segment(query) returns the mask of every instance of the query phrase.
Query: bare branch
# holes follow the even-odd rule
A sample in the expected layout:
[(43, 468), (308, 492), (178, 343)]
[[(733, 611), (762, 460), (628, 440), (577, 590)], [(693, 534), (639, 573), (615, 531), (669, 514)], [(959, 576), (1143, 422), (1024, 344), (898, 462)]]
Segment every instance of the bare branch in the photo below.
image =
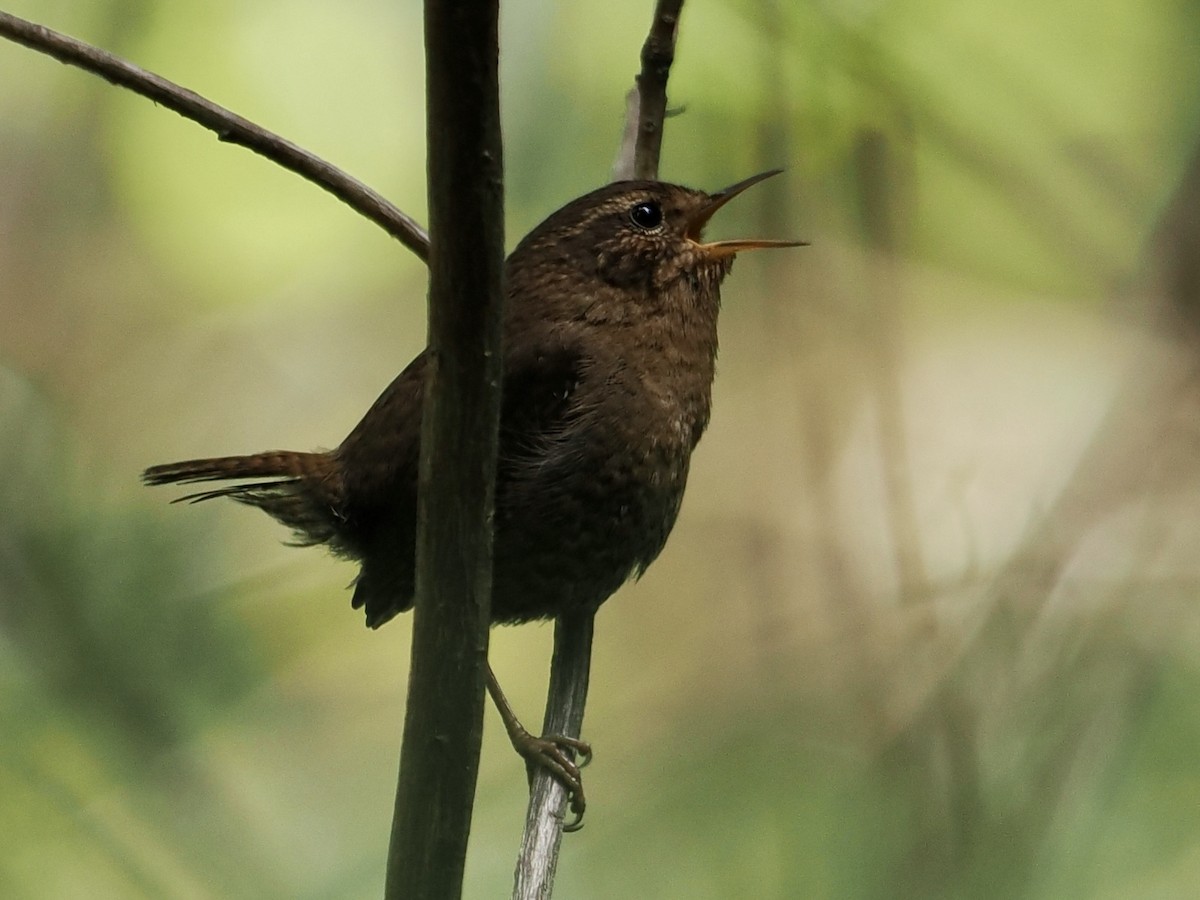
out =
[(412, 661), (385, 892), (387, 899), (460, 897), (480, 752), (492, 571), (492, 525), (502, 370), (501, 331), (503, 304), (503, 177), (498, 90), (498, 0), (425, 0), (425, 18), (429, 200), (431, 233), (428, 366), (421, 444)]
[(338, 198), (360, 214), (378, 225), (428, 263), (430, 239), (420, 225), (375, 191), (338, 168), (281, 137), (183, 87), (107, 52), (43, 26), (0, 11), (0, 36), (102, 77), (110, 82), (139, 94), (216, 133), (219, 140), (244, 147), (305, 178)]
[(683, 0), (658, 0), (650, 31), (641, 51), (642, 68), (636, 79), (638, 95), (638, 123), (633, 173), (636, 179), (657, 179), (660, 158), (663, 126), (666, 114), (667, 95), (666, 91), (670, 70), (674, 60), (676, 39)]
[[(546, 770), (540, 767), (534, 773), (522, 847), (517, 866), (513, 900), (545, 900), (551, 896), (563, 826), (563, 819), (567, 798), (566, 788)], [(556, 621), (555, 640), (543, 733), (580, 737), (588, 687), (594, 617), (590, 612), (582, 615), (561, 617)]]
[(634, 179), (635, 161), (640, 118), (640, 96), (637, 86), (635, 85), (626, 92), (624, 125), (621, 138), (611, 171), (610, 182)]
[[(674, 50), (683, 0), (658, 0), (651, 28), (641, 54), (642, 70), (627, 97), (626, 127), (613, 171), (613, 180), (657, 177), (666, 104), (666, 86), (674, 56)], [(566, 791), (546, 770), (538, 770), (534, 775), (523, 838), (517, 864), (513, 900), (544, 900), (551, 895), (562, 835)], [(591, 661), (593, 615), (560, 618), (556, 621), (555, 640), (543, 733), (580, 737)]]

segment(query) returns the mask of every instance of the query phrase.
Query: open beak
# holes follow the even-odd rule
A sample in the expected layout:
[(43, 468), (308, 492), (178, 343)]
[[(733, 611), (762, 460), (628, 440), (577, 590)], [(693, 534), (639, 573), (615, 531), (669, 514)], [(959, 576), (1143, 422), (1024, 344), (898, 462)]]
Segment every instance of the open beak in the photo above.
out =
[(757, 174), (715, 193), (710, 196), (710, 202), (695, 213), (688, 222), (685, 232), (685, 236), (711, 257), (718, 258), (733, 256), (740, 251), (753, 249), (807, 246), (807, 242), (795, 241), (757, 239), (720, 241), (705, 243), (701, 240), (701, 234), (705, 226), (715, 213), (731, 200), (755, 184), (781, 173), (781, 168)]

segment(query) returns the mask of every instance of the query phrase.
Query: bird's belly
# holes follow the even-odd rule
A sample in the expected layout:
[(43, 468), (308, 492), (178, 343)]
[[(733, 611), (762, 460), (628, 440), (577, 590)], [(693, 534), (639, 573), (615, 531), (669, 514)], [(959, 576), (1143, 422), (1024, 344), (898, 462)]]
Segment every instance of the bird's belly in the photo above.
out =
[(497, 486), (492, 617), (495, 622), (515, 622), (552, 617), (571, 611), (597, 608), (633, 574), (639, 574), (661, 551), (677, 517), (687, 478), (690, 447), (649, 441), (638, 447), (623, 446), (618, 453), (594, 456), (566, 469), (549, 468), (532, 481), (501, 478)]

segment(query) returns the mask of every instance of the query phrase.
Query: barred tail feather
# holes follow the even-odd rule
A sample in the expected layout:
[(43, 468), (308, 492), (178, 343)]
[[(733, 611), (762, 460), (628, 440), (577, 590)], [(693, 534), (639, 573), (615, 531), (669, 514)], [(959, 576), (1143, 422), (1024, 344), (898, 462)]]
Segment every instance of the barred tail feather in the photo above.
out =
[(272, 451), (258, 454), (189, 460), (150, 467), (142, 474), (143, 481), (149, 485), (159, 485), (171, 483), (195, 483), (204, 481), (272, 477), (285, 478), (316, 474), (329, 466), (327, 453), (304, 453), (292, 451)]
[(337, 525), (341, 520), (341, 483), (333, 457), (326, 453), (305, 453), (290, 451), (275, 451), (260, 454), (192, 460), (150, 467), (141, 476), (146, 485), (187, 484), (248, 478), (268, 479), (245, 484), (234, 484), (186, 495), (173, 501), (195, 503), (222, 497), (261, 509), (293, 531), (296, 545), (332, 544), (334, 550), (347, 551), (338, 540)]

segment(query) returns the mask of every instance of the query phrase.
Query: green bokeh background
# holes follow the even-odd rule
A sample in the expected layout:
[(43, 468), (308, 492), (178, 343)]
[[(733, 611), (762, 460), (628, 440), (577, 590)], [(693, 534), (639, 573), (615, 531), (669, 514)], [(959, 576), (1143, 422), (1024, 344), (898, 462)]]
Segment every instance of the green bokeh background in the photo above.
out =
[[(557, 895), (572, 898), (1179, 898), (1200, 895), (1200, 284), (1200, 6), (1179, 0), (1042, 3), (690, 0), (684, 15), (661, 173), (710, 190), (775, 165), (788, 172), (721, 213), (713, 234), (806, 237), (809, 250), (743, 257), (726, 287), (714, 421), (697, 454), (680, 524), (661, 560), (600, 612), (586, 735), (596, 744), (587, 828), (565, 840)], [(380, 895), (407, 675), (408, 620), (370, 634), (347, 606), (353, 566), (281, 546), (278, 526), (231, 504), (180, 509), (136, 481), (144, 465), (192, 456), (335, 445), (424, 340), (424, 268), (408, 252), (318, 190), (145, 101), (9, 43), (0, 50), (0, 897), (368, 897)], [(419, 4), (122, 0), (28, 0), (6, 8), (110, 49), (224, 104), (334, 161), (424, 220), (423, 66)], [(559, 204), (607, 180), (652, 2), (505, 3), (502, 61), (509, 245)], [(489, 712), (467, 876), (467, 897), (507, 896), (524, 810), (524, 772)], [(527, 721), (539, 719), (552, 629), (530, 626), (493, 632), (492, 663)]]

